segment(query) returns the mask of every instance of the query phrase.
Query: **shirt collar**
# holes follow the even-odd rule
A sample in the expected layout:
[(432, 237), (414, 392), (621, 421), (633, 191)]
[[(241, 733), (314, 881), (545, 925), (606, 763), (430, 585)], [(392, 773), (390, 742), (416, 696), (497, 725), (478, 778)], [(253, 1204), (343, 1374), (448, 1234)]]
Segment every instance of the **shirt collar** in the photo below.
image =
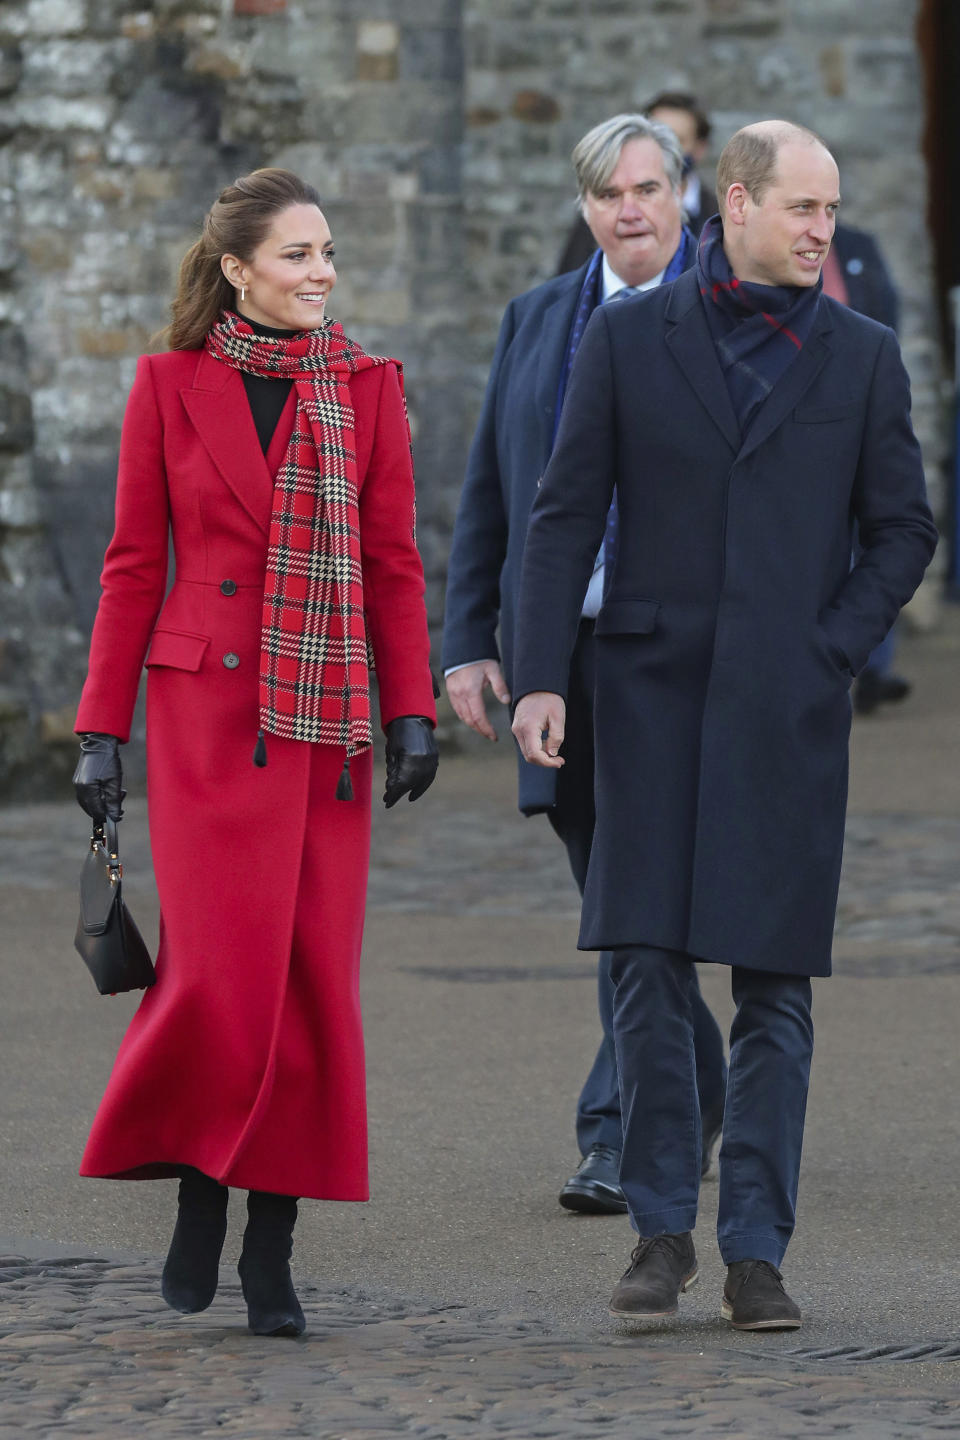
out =
[[(604, 253), (602, 264), (602, 304), (606, 302), (628, 284), (612, 270)], [(665, 272), (661, 270), (655, 277), (633, 288), (642, 291), (652, 289), (659, 285)]]

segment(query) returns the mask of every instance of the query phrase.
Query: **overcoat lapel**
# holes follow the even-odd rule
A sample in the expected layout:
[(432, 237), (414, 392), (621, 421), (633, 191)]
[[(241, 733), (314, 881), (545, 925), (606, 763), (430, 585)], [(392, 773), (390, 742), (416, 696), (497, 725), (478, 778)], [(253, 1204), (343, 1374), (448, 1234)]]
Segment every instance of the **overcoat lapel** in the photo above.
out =
[(193, 388), (184, 388), (180, 392), (187, 413), (220, 475), (254, 522), (265, 534), (269, 534), (273, 489), (273, 483), (259, 441), (240, 372), (222, 363), (204, 351), (198, 362)]
[(575, 307), (586, 270), (585, 266), (569, 276), (570, 285), (555, 298), (543, 313), (537, 370), (535, 400), (540, 427), (542, 464), (546, 464), (552, 449), (556, 416), (556, 404), (560, 378)]
[(761, 445), (786, 418), (816, 378), (832, 352), (829, 338), (832, 328), (827, 306), (821, 300), (809, 335), (800, 352), (777, 382), (755, 415), (743, 443), (739, 458), (744, 458)]
[(674, 282), (666, 312), (668, 326), (665, 339), (684, 376), (733, 452), (740, 450), (741, 434), (700, 298), (695, 269), (682, 275)]

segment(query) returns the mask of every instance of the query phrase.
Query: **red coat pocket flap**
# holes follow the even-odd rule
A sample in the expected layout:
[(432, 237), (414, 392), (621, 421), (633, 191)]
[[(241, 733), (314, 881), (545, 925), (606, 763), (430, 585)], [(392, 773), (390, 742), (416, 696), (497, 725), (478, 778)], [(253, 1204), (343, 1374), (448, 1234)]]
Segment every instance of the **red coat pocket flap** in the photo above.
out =
[(154, 633), (145, 663), (147, 667), (158, 666), (167, 666), (195, 672), (199, 669), (210, 642), (209, 637), (185, 632), (163, 629), (156, 629)]

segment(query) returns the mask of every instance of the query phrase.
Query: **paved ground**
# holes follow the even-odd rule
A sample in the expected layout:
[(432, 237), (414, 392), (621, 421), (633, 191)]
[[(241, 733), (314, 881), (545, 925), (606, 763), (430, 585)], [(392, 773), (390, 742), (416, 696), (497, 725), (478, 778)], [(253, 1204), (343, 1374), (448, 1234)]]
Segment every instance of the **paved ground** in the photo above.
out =
[[(0, 811), (0, 1137), (0, 1436), (43, 1435), (427, 1436), (597, 1436), (623, 1430), (642, 1436), (924, 1436), (960, 1430), (956, 1200), (960, 1067), (956, 1037), (960, 995), (960, 826), (960, 614), (950, 611), (943, 631), (905, 646), (902, 664), (918, 685), (910, 701), (855, 726), (851, 813), (833, 980), (816, 984), (817, 1046), (797, 1231), (785, 1274), (808, 1319), (792, 1336), (734, 1336), (718, 1319), (722, 1268), (711, 1238), (717, 1185), (706, 1181), (698, 1237), (703, 1273), (674, 1327), (640, 1338), (614, 1326), (605, 1303), (632, 1245), (626, 1221), (567, 1216), (554, 1197), (574, 1161), (571, 1110), (596, 1038), (591, 958), (574, 950), (576, 897), (547, 824), (515, 815), (510, 752), (485, 746), (447, 764), (428, 798), (378, 817), (365, 961), (374, 1197), (369, 1206), (304, 1205), (296, 1265), (311, 1331), (299, 1342), (256, 1341), (247, 1334), (234, 1270), (240, 1225), (236, 1206), (216, 1305), (189, 1321), (164, 1309), (156, 1285), (172, 1221), (174, 1186), (80, 1181), (75, 1168), (87, 1125), (134, 1001), (98, 999), (70, 946), (84, 820), (69, 803)], [(146, 933), (156, 934), (142, 803), (133, 802), (125, 827), (128, 897)], [(724, 973), (705, 967), (703, 988), (721, 1016), (730, 1016)]]

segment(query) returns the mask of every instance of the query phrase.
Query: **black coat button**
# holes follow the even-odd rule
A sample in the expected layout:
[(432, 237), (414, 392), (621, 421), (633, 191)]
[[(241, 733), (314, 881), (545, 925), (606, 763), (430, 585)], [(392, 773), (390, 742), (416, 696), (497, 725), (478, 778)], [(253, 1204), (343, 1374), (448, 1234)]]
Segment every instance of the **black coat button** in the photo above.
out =
[(240, 658), (235, 652), (227, 652), (222, 658), (222, 662), (225, 667), (229, 669), (234, 669), (238, 667), (240, 663)]
[(236, 582), (231, 579), (224, 579), (220, 585), (220, 591), (225, 596), (233, 596), (237, 590)]

